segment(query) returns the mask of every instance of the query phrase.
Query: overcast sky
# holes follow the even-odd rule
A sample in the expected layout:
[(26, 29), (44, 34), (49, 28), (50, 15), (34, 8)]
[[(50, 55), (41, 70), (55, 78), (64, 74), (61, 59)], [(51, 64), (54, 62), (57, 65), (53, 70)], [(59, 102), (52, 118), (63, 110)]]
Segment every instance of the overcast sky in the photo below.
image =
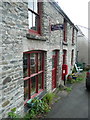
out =
[[(59, 5), (62, 9), (67, 15), (74, 24), (77, 25), (84, 26), (79, 28), (83, 29), (82, 30), (82, 31), (86, 36), (87, 38), (87, 29), (85, 29), (88, 28), (88, 3), (90, 0), (56, 0), (54, 1), (58, 2)], [(85, 28), (83, 27), (87, 27)]]

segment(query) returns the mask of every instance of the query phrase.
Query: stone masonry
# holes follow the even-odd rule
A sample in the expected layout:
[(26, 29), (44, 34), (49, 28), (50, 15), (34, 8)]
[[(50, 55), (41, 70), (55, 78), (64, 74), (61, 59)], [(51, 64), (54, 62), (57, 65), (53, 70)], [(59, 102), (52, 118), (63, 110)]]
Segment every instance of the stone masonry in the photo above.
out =
[(23, 41), (27, 40), (26, 39), (26, 34), (28, 27), (28, 22), (27, 18), (28, 12), (28, 8), (27, 10), (28, 3), (22, 2), (0, 2), (0, 10), (1, 8), (0, 16), (2, 16), (2, 21), (0, 21), (0, 23), (2, 26), (1, 31), (2, 39), (0, 39), (0, 47), (2, 50), (2, 51), (0, 50), (1, 53), (0, 58), (0, 79), (1, 77), (0, 84), (0, 93), (3, 93), (1, 94), (0, 95), (0, 118), (2, 118), (6, 117), (8, 112), (13, 108), (15, 107), (17, 108), (17, 112), (23, 113), (24, 107), (24, 100), (23, 95), (24, 91), (23, 74), (23, 58), (22, 60), (23, 54)]
[[(8, 2), (0, 2), (0, 16), (2, 16), (2, 18), (0, 21), (1, 31), (0, 48), (0, 79), (1, 77), (0, 84), (0, 118), (6, 118), (8, 113), (12, 108), (16, 107), (17, 113), (22, 114), (24, 113), (24, 91), (23, 70), (23, 52), (34, 50), (41, 50), (45, 51), (45, 80), (44, 78), (45, 86), (45, 90), (51, 92), (52, 90), (52, 55), (54, 50), (58, 50), (59, 52), (58, 62), (57, 71), (57, 86), (64, 82), (61, 80), (62, 74), (62, 59), (63, 49), (67, 49), (68, 52), (67, 63), (69, 67), (69, 72), (70, 74), (72, 68), (71, 65), (71, 53), (72, 49), (76, 50), (76, 45), (72, 46), (71, 42), (72, 36), (72, 26), (74, 26), (69, 24), (71, 23), (68, 23), (68, 32), (67, 36), (68, 40), (68, 46), (63, 45), (63, 30), (61, 29), (62, 30), (51, 31), (51, 25), (58, 24), (63, 24), (64, 18), (64, 16), (53, 6), (52, 2), (50, 3), (47, 1), (43, 2), (41, 12), (42, 10), (41, 25), (41, 36), (39, 35), (30, 34), (28, 30), (29, 29), (28, 20), (28, 2), (23, 2), (23, 0), (19, 2), (9, 2), (12, 0), (8, 0)], [(75, 33), (74, 37), (76, 42), (76, 35), (77, 33), (75, 29)], [(75, 56), (76, 52), (74, 55), (74, 64), (75, 62)]]

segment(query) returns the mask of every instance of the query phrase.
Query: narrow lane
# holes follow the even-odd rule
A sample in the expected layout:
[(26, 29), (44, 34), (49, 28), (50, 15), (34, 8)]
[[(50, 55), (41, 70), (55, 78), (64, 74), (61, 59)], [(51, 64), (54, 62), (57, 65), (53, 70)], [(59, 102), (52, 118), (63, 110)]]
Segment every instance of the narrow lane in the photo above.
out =
[(89, 113), (88, 106), (89, 106), (88, 101), (89, 97), (88, 99), (88, 93), (90, 96), (90, 93), (86, 90), (85, 85), (85, 83), (83, 82), (79, 83), (77, 83), (73, 85), (73, 88), (69, 95), (66, 96), (61, 99), (56, 103), (55, 104), (51, 111), (49, 112), (46, 118), (88, 118), (88, 114), (89, 116), (88, 111)]

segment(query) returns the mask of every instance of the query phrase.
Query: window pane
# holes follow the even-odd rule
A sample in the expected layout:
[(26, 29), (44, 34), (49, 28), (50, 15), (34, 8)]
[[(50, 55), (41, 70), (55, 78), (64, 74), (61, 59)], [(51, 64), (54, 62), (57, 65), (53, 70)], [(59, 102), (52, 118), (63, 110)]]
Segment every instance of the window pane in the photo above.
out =
[(28, 99), (29, 92), (28, 81), (24, 81), (24, 100)]
[(29, 11), (28, 10), (29, 18), (29, 29), (36, 30), (37, 32), (38, 28), (37, 30), (38, 26), (38, 22), (39, 18), (38, 15), (36, 15), (33, 13)]
[(34, 12), (38, 13), (36, 12), (38, 12), (37, 9), (37, 0), (34, 0)]
[(38, 77), (38, 88), (39, 90), (42, 89), (42, 74), (39, 74)]
[(52, 67), (53, 69), (55, 65), (54, 64), (55, 62), (53, 61), (55, 61), (53, 56), (52, 61)]
[(40, 52), (38, 55), (38, 71), (41, 71), (42, 69), (42, 54)]
[(27, 62), (28, 58), (27, 54), (24, 54), (23, 57), (23, 77), (27, 77), (28, 75), (28, 66)]
[(56, 51), (53, 51), (52, 55), (53, 53), (52, 58), (52, 68), (56, 67), (55, 66), (55, 63)]
[(52, 55), (53, 53), (53, 56), (56, 55), (56, 51), (53, 51)]
[(29, 11), (28, 10), (29, 18), (29, 29), (32, 29), (33, 23), (33, 14)]
[(36, 55), (37, 54), (33, 53), (31, 54), (30, 55), (30, 74), (32, 74), (36, 73)]
[(36, 77), (32, 77), (31, 80), (31, 94), (32, 96), (35, 92), (36, 94)]
[(34, 4), (34, 0), (29, 0), (28, 4), (28, 8), (30, 8), (33, 12)]
[(34, 14), (33, 15), (33, 25), (31, 29), (36, 30), (37, 30), (38, 24), (38, 16)]
[(37, 7), (38, 9), (38, 4), (37, 0), (29, 0), (28, 4), (28, 8), (29, 8), (33, 11), (37, 13), (38, 11)]

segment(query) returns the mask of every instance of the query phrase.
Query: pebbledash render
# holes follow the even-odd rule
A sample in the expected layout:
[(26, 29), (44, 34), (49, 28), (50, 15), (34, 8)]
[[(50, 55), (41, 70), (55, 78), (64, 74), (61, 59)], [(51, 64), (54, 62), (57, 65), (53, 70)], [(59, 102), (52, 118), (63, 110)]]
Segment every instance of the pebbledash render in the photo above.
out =
[(73, 23), (71, 21), (68, 17), (58, 5), (55, 1), (50, 0), (46, 0), (41, 2), (37, 2), (37, 0), (34, 3), (29, 0), (30, 1), (26, 2), (23, 0), (19, 2), (14, 2), (10, 0), (6, 0), (8, 1), (0, 2), (0, 16), (2, 16), (2, 19), (0, 21), (1, 30), (0, 49), (0, 104), (0, 118), (6, 118), (8, 113), (12, 108), (16, 108), (16, 112), (19, 114), (23, 115), (24, 112), (25, 114), (25, 108), (27, 105), (27, 101), (37, 96), (41, 97), (48, 92), (53, 92), (60, 84), (64, 84), (63, 79), (63, 75), (65, 71), (65, 69), (63, 72), (62, 66), (65, 65), (67, 66), (67, 74), (65, 74), (65, 78), (70, 72), (71, 74), (76, 58), (76, 48), (77, 30)]

